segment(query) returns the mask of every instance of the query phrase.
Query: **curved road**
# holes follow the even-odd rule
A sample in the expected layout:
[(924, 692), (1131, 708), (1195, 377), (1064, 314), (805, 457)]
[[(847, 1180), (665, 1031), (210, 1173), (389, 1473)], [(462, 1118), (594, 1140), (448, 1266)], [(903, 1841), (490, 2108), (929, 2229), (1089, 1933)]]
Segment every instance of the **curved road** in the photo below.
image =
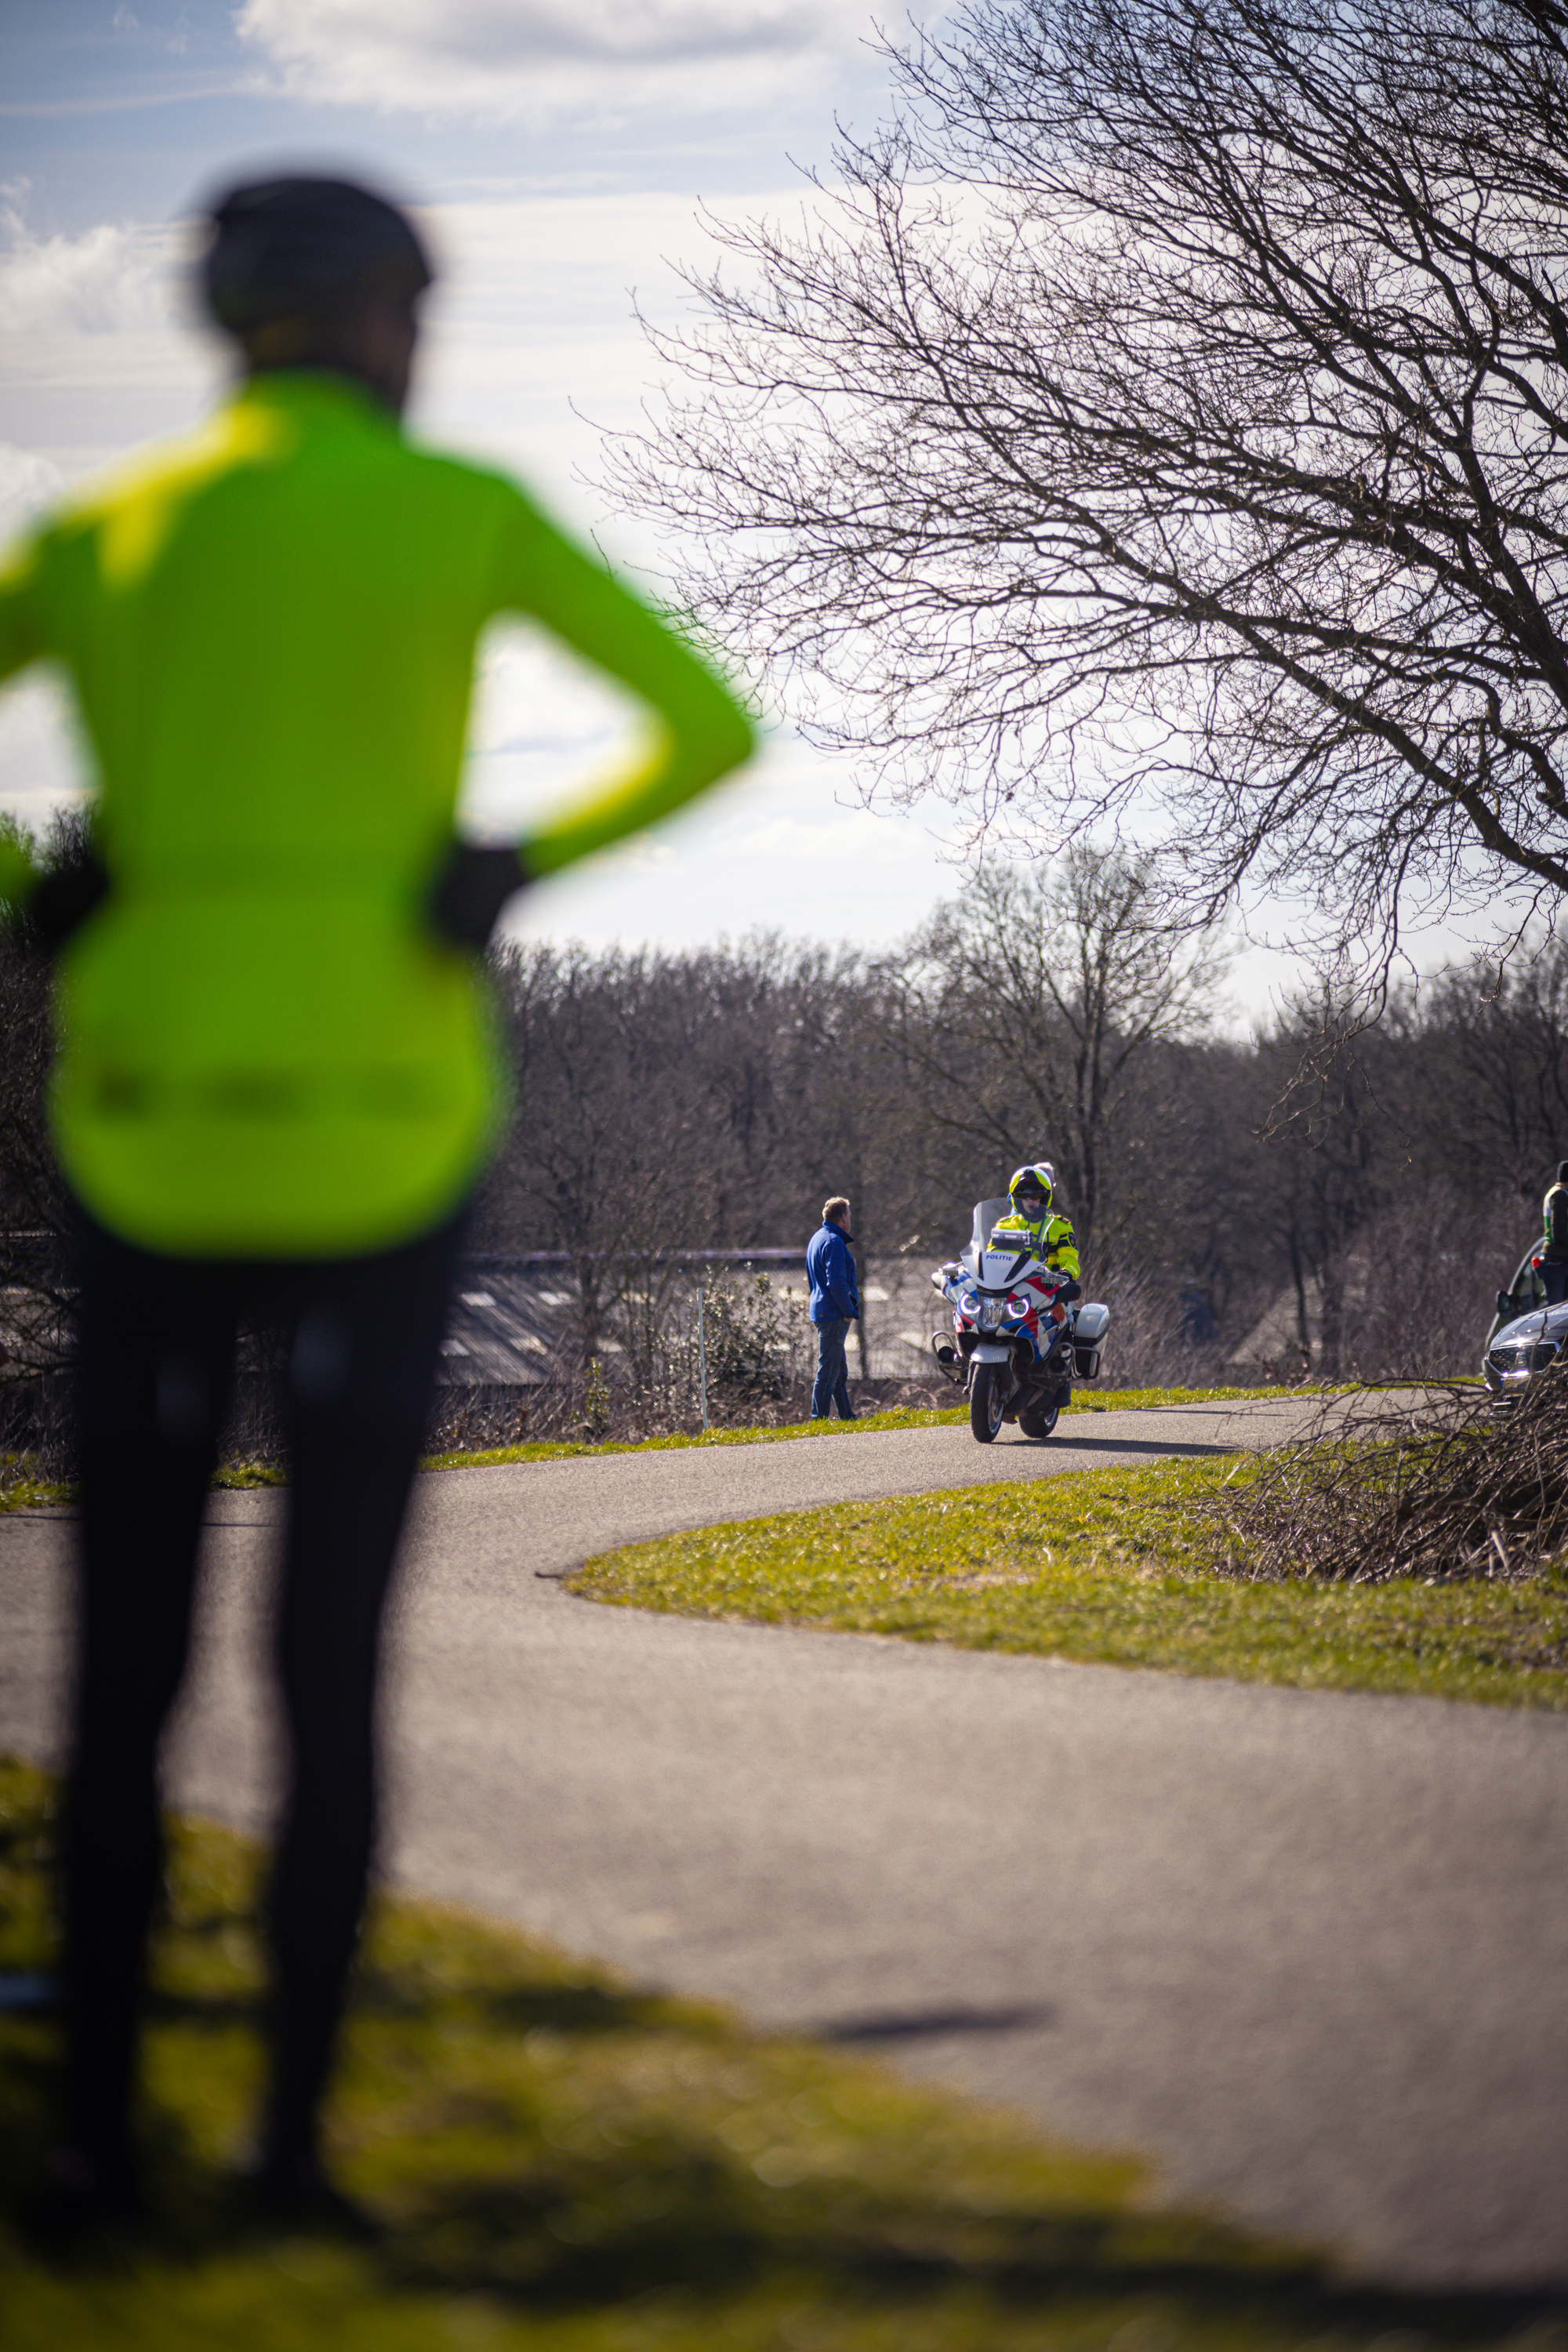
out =
[[(978, 1448), (962, 1428), (568, 1461), (424, 1478), (398, 1613), (390, 1729), (389, 1870), (401, 1883), (481, 1906), (674, 1988), (731, 1999), (760, 2021), (826, 2032), (1021, 2108), (1068, 2137), (1144, 2152), (1163, 2189), (1333, 2247), (1351, 2268), (1412, 2281), (1536, 2284), (1568, 2277), (1568, 1720), (1430, 1702), (1274, 1689), (600, 1608), (563, 1593), (558, 1576), (590, 1552), (688, 1525), (1278, 1438), (1300, 1409), (1285, 1402), (1075, 1417), (1053, 1443)], [(280, 1496), (216, 1496), (198, 1665), (172, 1748), (175, 1800), (250, 1827), (267, 1822), (272, 1733), (254, 1643)], [(0, 1743), (47, 1759), (58, 1754), (65, 1577), (58, 1516), (0, 1518)]]

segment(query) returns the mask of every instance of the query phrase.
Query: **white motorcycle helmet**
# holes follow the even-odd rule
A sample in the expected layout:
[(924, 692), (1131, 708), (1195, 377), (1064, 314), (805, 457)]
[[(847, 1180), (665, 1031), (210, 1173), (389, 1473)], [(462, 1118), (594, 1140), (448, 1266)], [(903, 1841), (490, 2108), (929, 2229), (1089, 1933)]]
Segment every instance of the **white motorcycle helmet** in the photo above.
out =
[(1048, 1160), (1024, 1166), (1016, 1171), (1009, 1181), (1009, 1198), (1016, 1214), (1026, 1214), (1020, 1204), (1019, 1194), (1022, 1190), (1037, 1190), (1044, 1194), (1045, 1213), (1048, 1215), (1053, 1209), (1056, 1180), (1054, 1166)]

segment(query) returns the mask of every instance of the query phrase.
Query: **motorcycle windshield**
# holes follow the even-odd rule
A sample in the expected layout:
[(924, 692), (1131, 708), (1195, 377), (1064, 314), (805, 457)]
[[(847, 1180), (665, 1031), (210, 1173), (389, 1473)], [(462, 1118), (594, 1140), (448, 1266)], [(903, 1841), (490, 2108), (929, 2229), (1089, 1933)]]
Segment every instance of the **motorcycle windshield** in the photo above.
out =
[(974, 1255), (986, 1248), (994, 1224), (1013, 1213), (1011, 1202), (1007, 1195), (998, 1198), (983, 1201), (975, 1204), (973, 1212), (972, 1233), (967, 1255)]
[(1038, 1264), (1026, 1235), (1020, 1234), (1018, 1244), (992, 1247), (993, 1231), (1002, 1219), (1014, 1213), (1007, 1195), (980, 1202), (973, 1206), (971, 1240), (960, 1260), (973, 1279), (984, 1287), (995, 1288), (1022, 1278), (1029, 1269)]

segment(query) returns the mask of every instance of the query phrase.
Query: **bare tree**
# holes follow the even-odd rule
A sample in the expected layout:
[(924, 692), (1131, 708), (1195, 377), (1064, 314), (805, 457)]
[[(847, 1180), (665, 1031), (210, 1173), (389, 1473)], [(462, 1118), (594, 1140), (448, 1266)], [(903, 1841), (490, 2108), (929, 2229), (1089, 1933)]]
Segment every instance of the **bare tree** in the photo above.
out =
[(1501, 1185), (1512, 1190), (1522, 1212), (1514, 1255), (1526, 1236), (1521, 1223), (1541, 1199), (1554, 1163), (1568, 1152), (1568, 940), (1526, 941), (1524, 951), (1501, 967), (1483, 957), (1451, 968), (1416, 991), (1402, 990), (1390, 1009), (1388, 1027), (1399, 1045), (1405, 1123), (1426, 1163), (1473, 1195)]
[[(1269, 1147), (1258, 1157), (1258, 1231), (1275, 1263), (1288, 1268), (1296, 1298), (1298, 1330), (1304, 1347), (1309, 1334), (1309, 1286), (1321, 1300), (1321, 1326), (1316, 1370), (1336, 1376), (1344, 1367), (1351, 1255), (1374, 1213), (1387, 1206), (1403, 1175), (1405, 1192), (1411, 1189), (1407, 1145), (1379, 1091), (1377, 1063), (1381, 1032), (1364, 1029), (1331, 999), (1299, 998), (1258, 1046), (1258, 1076), (1263, 1082), (1254, 1108)], [(1405, 1269), (1412, 1286), (1424, 1277), (1418, 1260)]]
[(772, 667), (806, 732), (864, 754), (867, 791), (938, 787), (984, 825), (1000, 817), (1055, 841), (1116, 811), (1161, 805), (1194, 902), (1212, 910), (1244, 884), (1315, 908), (1321, 941), (1386, 962), (1413, 913), (1516, 887), (1547, 910), (1568, 884), (1568, 659), (1562, 635), (1568, 579), (1568, 46), (1557, 0), (968, 0), (938, 33), (888, 50), (894, 103), (880, 134), (839, 147), (840, 187), (812, 194), (800, 224), (710, 225), (730, 262), (689, 276), (706, 319), (656, 343), (684, 383), (612, 462), (620, 497), (679, 535), (680, 595)]
[[(5, 1259), (3, 1307), (9, 1360), (4, 1376), (6, 1409), (14, 1421), (18, 1397), (24, 1400), (23, 1417), (37, 1435), (38, 1377), (58, 1371), (67, 1351), (72, 1296), (68, 1277), (70, 1205), (54, 1152), (47, 1115), (47, 1088), (54, 1051), (50, 961), (27, 921), (15, 917), (0, 926), (0, 1254)], [(41, 837), (28, 843), (46, 871), (76, 862), (85, 851), (88, 822), (80, 807), (57, 810)]]
[(14, 919), (0, 929), (0, 1226), (13, 1253), (21, 1242), (58, 1241), (65, 1229), (68, 1207), (47, 1129), (45, 1092), (53, 1055), (49, 965), (25, 923)]
[(718, 1246), (767, 1246), (810, 1234), (826, 1192), (856, 1182), (866, 1160), (867, 979), (852, 958), (764, 937), (683, 956), (544, 946), (502, 951), (496, 973), (507, 1023), (519, 1113), (480, 1202), (476, 1233), (487, 1247), (542, 1246), (570, 1255), (584, 1360), (612, 1338), (634, 1371), (647, 1371), (687, 1279), (671, 1253)]
[(700, 1085), (669, 1030), (669, 1005), (656, 961), (641, 955), (591, 956), (581, 947), (502, 950), (497, 960), (518, 1099), (513, 1132), (480, 1202), (479, 1234), (489, 1244), (526, 1241), (567, 1254), (577, 1292), (577, 1337), (584, 1364), (596, 1355), (625, 1308), (638, 1346), (671, 1278), (658, 1268), (670, 1249), (700, 1241), (711, 1209), (712, 1158), (701, 1131)]
[(994, 1156), (997, 1185), (1013, 1165), (1049, 1151), (1062, 1179), (1064, 1202), (1085, 1239), (1115, 1227), (1119, 1204), (1107, 1198), (1107, 1150), (1126, 1138), (1128, 1108), (1142, 1059), (1156, 1042), (1193, 1035), (1207, 1024), (1224, 958), (1213, 939), (1184, 942), (1176, 926), (1158, 910), (1152, 860), (1079, 842), (1052, 866), (1021, 868), (986, 865), (956, 899), (940, 910), (886, 973), (894, 1034), (900, 1062), (920, 1075), (922, 1116), (936, 1130), (981, 1143)]

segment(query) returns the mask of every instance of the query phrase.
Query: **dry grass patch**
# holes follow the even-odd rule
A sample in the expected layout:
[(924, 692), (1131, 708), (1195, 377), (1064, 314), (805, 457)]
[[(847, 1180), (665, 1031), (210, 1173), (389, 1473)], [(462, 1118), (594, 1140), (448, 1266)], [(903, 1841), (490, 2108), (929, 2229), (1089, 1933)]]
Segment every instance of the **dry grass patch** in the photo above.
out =
[(1244, 1576), (1367, 1584), (1413, 1578), (1434, 1582), (1531, 1583), (1568, 1565), (1568, 1379), (1550, 1370), (1505, 1405), (1471, 1388), (1373, 1414), (1359, 1412), (1352, 1426), (1330, 1426), (1327, 1412), (1296, 1439), (1262, 1457), (1251, 1480), (1237, 1486), (1222, 1512), (1227, 1564)]

